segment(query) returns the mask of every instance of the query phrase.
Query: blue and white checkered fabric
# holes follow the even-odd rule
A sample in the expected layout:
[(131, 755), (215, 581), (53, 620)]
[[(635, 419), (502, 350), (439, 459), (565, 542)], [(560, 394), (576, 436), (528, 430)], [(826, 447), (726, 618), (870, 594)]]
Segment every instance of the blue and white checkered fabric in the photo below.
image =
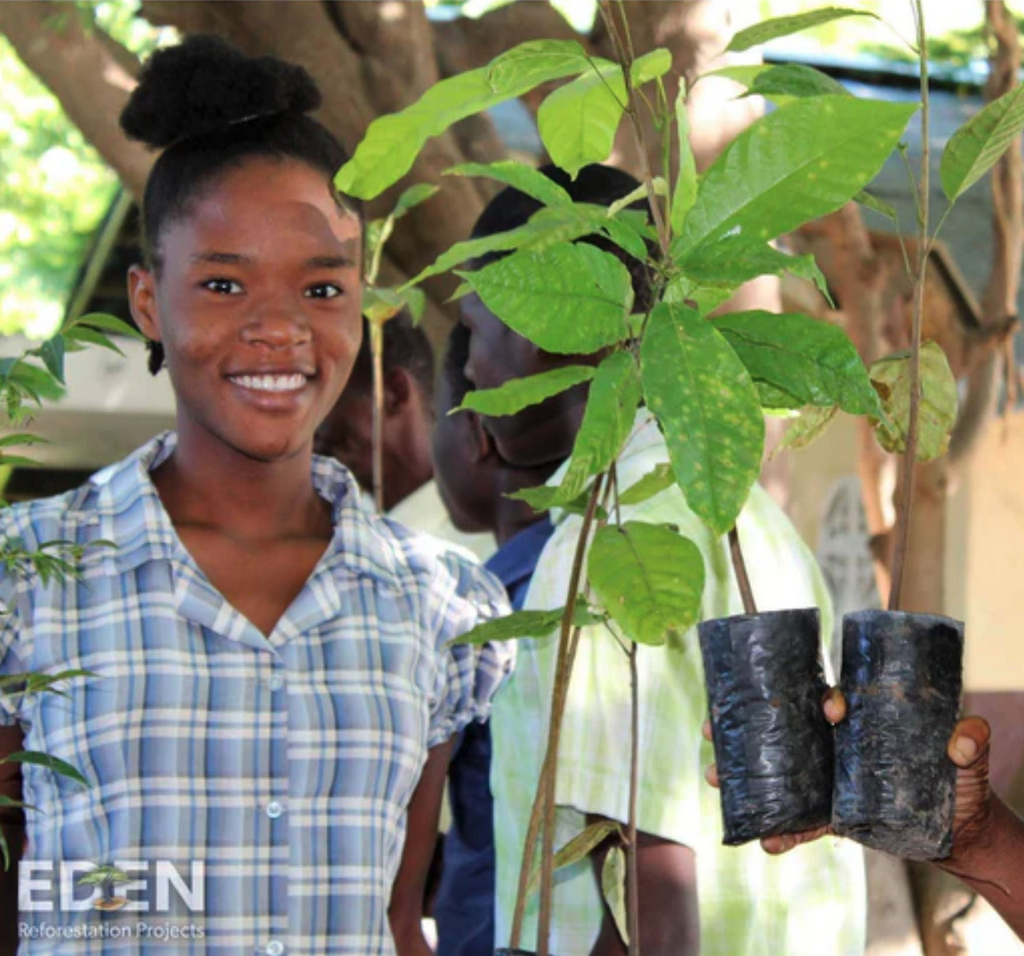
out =
[[(70, 914), (57, 898), (53, 911), (20, 914), (41, 938), (21, 944), (25, 953), (256, 954), (392, 954), (386, 911), (404, 840), (405, 811), (430, 747), (443, 742), (472, 719), (485, 717), (492, 693), (512, 664), (507, 647), (447, 647), (447, 642), (482, 620), (508, 611), (503, 590), (487, 573), (440, 543), (376, 516), (361, 505), (350, 475), (331, 461), (314, 459), (313, 480), (319, 493), (334, 504), (335, 536), (312, 576), (268, 639), (214, 590), (176, 536), (148, 474), (174, 449), (174, 435), (164, 435), (67, 495), (0, 511), (0, 535), (33, 548), (46, 541), (115, 541), (119, 548), (89, 550), (78, 582), (42, 584), (38, 577), (1, 572), (0, 600), (10, 613), (0, 617), (0, 673), (85, 668), (99, 676), (67, 682), (66, 696), (47, 694), (0, 698), (2, 721), (23, 723), (27, 746), (69, 761), (92, 782), (88, 789), (38, 766), (25, 766), (25, 801), (41, 810), (28, 815), (30, 861), (111, 863), (170, 864), (187, 879), (196, 860), (206, 871), (203, 912), (187, 912), (172, 887), (168, 912), (159, 912), (153, 881), (122, 895), (150, 908), (99, 914), (92, 906)], [(139, 921), (149, 926), (190, 926), (201, 938), (140, 937)], [(120, 938), (96, 938), (103, 925), (128, 928)]]

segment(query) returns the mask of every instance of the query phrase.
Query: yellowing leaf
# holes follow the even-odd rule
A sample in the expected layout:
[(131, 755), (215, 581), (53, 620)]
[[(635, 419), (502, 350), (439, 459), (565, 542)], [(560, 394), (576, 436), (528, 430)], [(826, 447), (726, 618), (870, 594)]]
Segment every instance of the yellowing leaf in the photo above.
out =
[[(951, 432), (957, 416), (958, 402), (956, 383), (941, 347), (930, 341), (923, 344), (920, 355), (921, 400), (919, 410), (919, 436), (916, 459), (923, 462), (939, 457), (947, 451)], [(875, 433), (880, 443), (888, 452), (899, 453), (905, 451), (910, 415), (910, 353), (898, 353), (873, 364), (869, 372), (888, 418), (875, 424)]]
[(642, 380), (648, 408), (656, 415), (662, 428), (673, 468), (691, 509), (718, 534), (727, 533), (733, 526), (760, 471), (764, 439), (764, 422), (758, 395), (747, 369), (712, 323), (687, 306), (662, 304), (653, 309), (641, 347)]

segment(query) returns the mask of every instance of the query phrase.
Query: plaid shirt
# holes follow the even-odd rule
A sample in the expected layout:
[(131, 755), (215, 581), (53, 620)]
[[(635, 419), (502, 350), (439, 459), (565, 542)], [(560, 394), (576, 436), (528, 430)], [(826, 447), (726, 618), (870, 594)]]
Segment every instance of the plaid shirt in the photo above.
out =
[[(92, 782), (88, 789), (39, 766), (25, 766), (25, 801), (45, 812), (28, 814), (29, 860), (149, 865), (145, 887), (116, 891), (150, 909), (101, 914), (88, 903), (77, 913), (56, 901), (52, 912), (26, 912), (23, 892), (20, 918), (39, 938), (22, 944), (27, 953), (300, 954), (392, 954), (387, 908), (405, 837), (405, 813), (429, 749), (486, 714), (491, 694), (511, 665), (511, 653), (503, 647), (447, 647), (447, 642), (485, 618), (507, 612), (503, 590), (487, 573), (434, 540), (374, 515), (361, 505), (348, 472), (326, 459), (313, 459), (314, 486), (334, 507), (335, 536), (304, 587), (268, 639), (213, 588), (179, 540), (147, 474), (171, 453), (176, 438), (165, 434), (70, 494), (0, 511), (0, 535), (34, 548), (44, 541), (112, 539), (119, 547), (89, 550), (78, 582), (44, 585), (35, 575), (3, 575), (0, 600), (12, 612), (0, 618), (0, 673), (86, 668), (99, 676), (67, 682), (67, 697), (46, 693), (0, 699), (5, 722), (21, 721), (28, 747), (69, 761)], [(200, 862), (206, 895), (200, 912), (189, 912), (172, 886), (162, 912), (155, 862), (171, 864), (190, 890)], [(43, 887), (32, 900), (51, 898)]]

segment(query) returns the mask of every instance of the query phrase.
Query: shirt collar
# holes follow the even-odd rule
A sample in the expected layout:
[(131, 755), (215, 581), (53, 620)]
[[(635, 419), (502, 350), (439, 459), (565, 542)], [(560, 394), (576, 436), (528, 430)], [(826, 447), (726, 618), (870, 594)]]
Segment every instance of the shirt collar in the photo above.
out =
[[(119, 572), (130, 571), (149, 561), (170, 560), (192, 563), (180, 540), (151, 480), (151, 472), (166, 460), (177, 446), (177, 435), (165, 431), (121, 461), (98, 472), (89, 480), (88, 487), (94, 507), (92, 520), (99, 523), (99, 537), (112, 541), (118, 547), (104, 553), (113, 560)], [(382, 526), (382, 522), (361, 500), (354, 478), (344, 467), (332, 459), (314, 456), (311, 469), (312, 481), (317, 492), (331, 504), (335, 533), (326, 564), (327, 569), (343, 564), (352, 571), (374, 577), (398, 589), (400, 560), (397, 544)]]

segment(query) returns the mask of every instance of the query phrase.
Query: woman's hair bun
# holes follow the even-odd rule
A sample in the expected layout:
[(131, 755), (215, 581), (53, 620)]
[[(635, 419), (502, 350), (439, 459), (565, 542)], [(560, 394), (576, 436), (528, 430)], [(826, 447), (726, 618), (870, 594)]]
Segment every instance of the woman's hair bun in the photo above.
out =
[(315, 109), (322, 99), (315, 83), (305, 68), (270, 57), (249, 57), (218, 37), (207, 35), (192, 35), (178, 45), (156, 51), (144, 66), (139, 81), (120, 117), (121, 127), (129, 137), (161, 149), (180, 140), (213, 132), (242, 121), (282, 113), (302, 114)]

